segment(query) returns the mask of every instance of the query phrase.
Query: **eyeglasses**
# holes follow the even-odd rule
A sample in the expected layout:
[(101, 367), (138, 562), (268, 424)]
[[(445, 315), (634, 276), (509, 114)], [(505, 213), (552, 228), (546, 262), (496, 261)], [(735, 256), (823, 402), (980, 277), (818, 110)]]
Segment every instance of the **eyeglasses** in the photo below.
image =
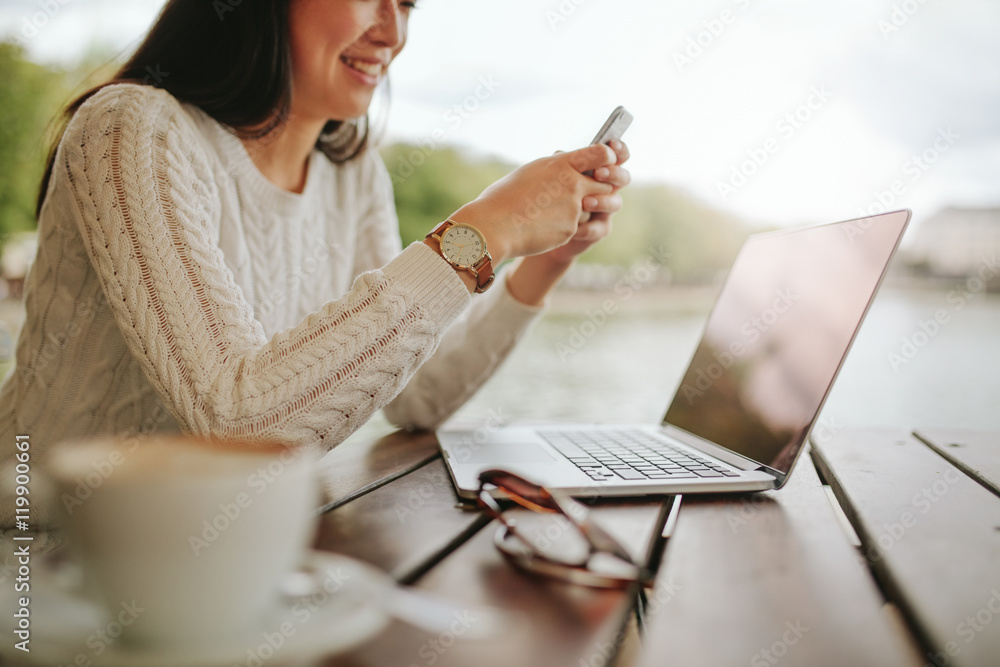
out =
[[(514, 565), (524, 570), (588, 586), (604, 588), (626, 588), (636, 583), (650, 583), (652, 576), (648, 569), (636, 563), (621, 544), (591, 520), (589, 507), (561, 492), (547, 489), (510, 472), (493, 469), (480, 473), (478, 505), (501, 523), (494, 540), (501, 553)], [(533, 512), (514, 519), (506, 514), (498, 502), (497, 498), (510, 500)]]

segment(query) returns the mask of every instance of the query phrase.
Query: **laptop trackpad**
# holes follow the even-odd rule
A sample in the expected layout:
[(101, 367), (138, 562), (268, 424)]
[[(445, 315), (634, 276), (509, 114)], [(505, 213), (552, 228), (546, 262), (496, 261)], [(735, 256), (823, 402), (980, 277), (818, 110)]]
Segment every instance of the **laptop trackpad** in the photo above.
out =
[(502, 465), (506, 463), (550, 463), (557, 460), (542, 447), (537, 445), (520, 442), (507, 443), (497, 442), (485, 444), (477, 448), (469, 447), (472, 451), (467, 459), (460, 461), (460, 463)]

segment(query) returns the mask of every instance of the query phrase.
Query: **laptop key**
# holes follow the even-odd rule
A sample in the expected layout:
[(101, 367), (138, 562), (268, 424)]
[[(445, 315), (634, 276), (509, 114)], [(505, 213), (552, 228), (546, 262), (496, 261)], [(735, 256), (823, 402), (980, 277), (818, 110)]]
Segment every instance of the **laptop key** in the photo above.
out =
[(627, 470), (615, 470), (616, 474), (623, 479), (628, 480), (636, 480), (647, 479), (646, 475), (638, 471), (629, 469)]
[(738, 477), (740, 473), (727, 470), (715, 462), (691, 455), (643, 433), (631, 433), (623, 431), (589, 437), (585, 434), (573, 432), (565, 435), (554, 433), (542, 433), (544, 437), (590, 478), (596, 481), (608, 481), (614, 479), (638, 480), (643, 479), (692, 479), (718, 477)]

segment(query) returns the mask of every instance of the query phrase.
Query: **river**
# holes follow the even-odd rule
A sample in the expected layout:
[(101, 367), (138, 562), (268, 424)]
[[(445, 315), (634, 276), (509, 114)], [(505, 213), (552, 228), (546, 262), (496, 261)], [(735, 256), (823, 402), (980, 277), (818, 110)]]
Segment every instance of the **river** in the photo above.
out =
[[(679, 300), (664, 295), (664, 307), (656, 307), (655, 295), (633, 309), (624, 304), (604, 320), (598, 315), (587, 318), (586, 312), (596, 313), (607, 296), (577, 294), (572, 308), (560, 307), (545, 316), (495, 376), (456, 414), (455, 423), (482, 423), (497, 414), (509, 420), (536, 420), (612, 422), (659, 422), (699, 340), (712, 297)], [(820, 416), (830, 428), (881, 427), (905, 429), (934, 426), (1000, 431), (1000, 295), (953, 290), (919, 290), (884, 287), (875, 300)], [(356, 436), (366, 437), (390, 430), (379, 414)]]

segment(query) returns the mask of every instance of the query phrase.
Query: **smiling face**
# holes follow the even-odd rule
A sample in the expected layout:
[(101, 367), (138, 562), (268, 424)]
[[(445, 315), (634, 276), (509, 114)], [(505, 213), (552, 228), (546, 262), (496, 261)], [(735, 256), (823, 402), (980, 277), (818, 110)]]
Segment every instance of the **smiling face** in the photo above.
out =
[(289, 9), (293, 79), (292, 115), (321, 122), (357, 118), (366, 113), (377, 85), (384, 76), (390, 63), (402, 49), (406, 41), (409, 12), (415, 3), (392, 0), (292, 0)]

